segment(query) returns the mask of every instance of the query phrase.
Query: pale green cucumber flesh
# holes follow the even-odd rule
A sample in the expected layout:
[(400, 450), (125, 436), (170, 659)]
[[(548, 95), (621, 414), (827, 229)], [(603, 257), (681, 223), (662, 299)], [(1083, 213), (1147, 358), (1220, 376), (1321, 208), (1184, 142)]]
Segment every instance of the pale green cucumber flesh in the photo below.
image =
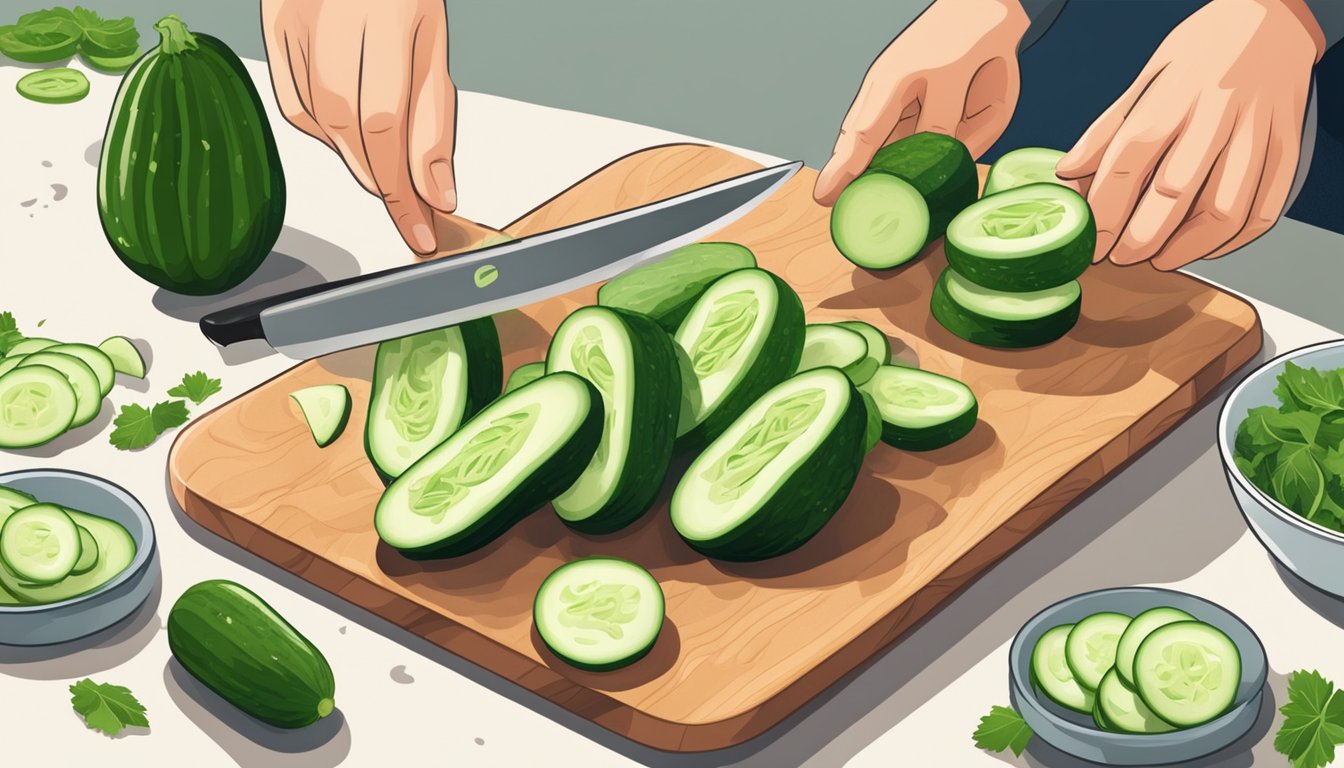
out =
[(108, 355), (97, 348), (87, 344), (71, 343), (63, 343), (46, 348), (43, 352), (48, 353), (64, 354), (81, 360), (93, 371), (97, 379), (102, 397), (106, 397), (112, 390), (115, 380), (115, 370), (113, 362)]
[(1066, 641), (1065, 659), (1079, 685), (1093, 691), (1097, 690), (1102, 678), (1114, 665), (1116, 650), (1120, 637), (1133, 617), (1113, 612), (1100, 612), (1088, 616), (1075, 624)]
[(1154, 630), (1161, 626), (1178, 621), (1193, 621), (1195, 617), (1179, 609), (1164, 606), (1150, 609), (1141, 613), (1129, 624), (1117, 645), (1115, 667), (1120, 679), (1126, 686), (1133, 688), (1135, 684), (1134, 671), (1134, 658), (1143, 639)]
[(508, 393), (536, 380), (546, 374), (546, 363), (542, 361), (523, 364), (515, 369), (510, 375), (505, 386), (504, 392)]
[(25, 448), (43, 444), (62, 434), (71, 426), (78, 409), (78, 398), (68, 379), (55, 369), (39, 365), (28, 367), (19, 366), (0, 376), (0, 448)]
[(1112, 668), (1103, 677), (1096, 692), (1096, 705), (1100, 715), (1100, 720), (1107, 730), (1129, 733), (1162, 733), (1174, 730), (1174, 726), (1164, 721), (1153, 713), (1136, 693), (1125, 685), (1118, 674), (1116, 669)]
[(1024, 147), (1007, 152), (992, 164), (986, 178), (983, 194), (988, 195), (1029, 184), (1045, 182), (1059, 184), (1063, 183), (1055, 173), (1056, 166), (1065, 153), (1060, 150), (1036, 147)]
[(656, 642), (664, 620), (665, 610), (664, 597), (658, 582), (643, 568), (627, 561), (608, 557), (589, 557), (561, 565), (543, 581), (535, 597), (533, 609), (534, 623), (542, 640), (553, 653), (569, 664), (592, 671), (606, 671), (630, 665), (646, 655)]
[(1211, 721), (1226, 712), (1235, 700), (1241, 676), (1241, 658), (1235, 644), (1217, 628), (1197, 621), (1169, 623), (1152, 631), (1140, 644), (1134, 661), (1136, 689), (1145, 704), (1161, 719), (1178, 727), (1190, 727)]
[(308, 387), (292, 392), (291, 397), (298, 406), (318, 447), (326, 447), (341, 435), (348, 422), (351, 409), (351, 398), (347, 388), (339, 384), (327, 384)]
[(900, 366), (882, 365), (860, 389), (872, 398), (882, 419), (882, 439), (894, 447), (910, 450), (931, 450), (945, 446), (962, 438), (972, 430), (978, 418), (978, 402), (971, 390), (962, 382), (930, 372)]
[(891, 343), (885, 333), (868, 323), (860, 321), (842, 321), (835, 324), (856, 332), (863, 336), (867, 345), (867, 361), (856, 366), (848, 372), (858, 386), (867, 382), (880, 366), (890, 364), (892, 355)]
[(859, 177), (843, 190), (832, 209), (830, 227), (833, 242), (842, 255), (858, 266), (869, 269), (886, 269), (901, 265), (915, 258), (926, 243), (929, 233), (929, 210), (925, 200), (913, 186), (897, 176), (871, 171)]
[(136, 378), (144, 378), (146, 371), (146, 363), (139, 351), (130, 340), (122, 336), (113, 336), (106, 339), (98, 345), (98, 349), (105, 353), (111, 360), (116, 372)]
[(1094, 702), (1093, 693), (1079, 685), (1065, 659), (1065, 647), (1068, 636), (1074, 625), (1068, 624), (1054, 627), (1047, 631), (1035, 645), (1031, 658), (1032, 679), (1038, 689), (1054, 702), (1069, 709), (1085, 714), (1091, 714)]
[(79, 427), (93, 420), (97, 415), (101, 407), (103, 397), (97, 376), (92, 369), (80, 359), (66, 355), (44, 351), (27, 355), (15, 370), (36, 366), (46, 367), (55, 370), (66, 377), (74, 392), (76, 400), (76, 408), (74, 418), (70, 425), (71, 428)]
[(79, 561), (81, 552), (78, 528), (61, 507), (50, 504), (37, 503), (18, 510), (9, 515), (0, 529), (0, 557), (18, 578), (35, 585), (54, 584), (69, 575)]
[(833, 324), (818, 323), (806, 325), (804, 345), (798, 368), (798, 372), (826, 366), (838, 368), (854, 379), (850, 369), (865, 369), (868, 358), (868, 344), (865, 338), (856, 331)]
[(99, 550), (97, 540), (89, 530), (82, 526), (78, 526), (81, 554), (70, 574), (77, 575), (91, 571), (97, 564), (99, 559)]
[(80, 573), (73, 573), (51, 585), (35, 585), (20, 578), (0, 560), (0, 586), (20, 602), (28, 604), (49, 604), (70, 599), (102, 587), (126, 569), (134, 559), (137, 548), (134, 540), (128, 531), (115, 521), (69, 508), (62, 509), (77, 526), (88, 530), (97, 542), (98, 557), (93, 569)]

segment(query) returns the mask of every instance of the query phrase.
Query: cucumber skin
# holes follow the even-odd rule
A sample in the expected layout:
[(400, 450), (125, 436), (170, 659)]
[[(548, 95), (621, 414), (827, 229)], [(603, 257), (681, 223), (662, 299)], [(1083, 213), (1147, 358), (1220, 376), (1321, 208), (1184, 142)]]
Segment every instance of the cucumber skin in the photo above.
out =
[(187, 589), (172, 606), (166, 624), (170, 650), (179, 663), (198, 681), (250, 716), (279, 728), (299, 728), (312, 724), (325, 715), (318, 711), (323, 702), (334, 702), (335, 682), (330, 666), (319, 650), (262, 599), (239, 584), (223, 580), (206, 580)]
[[(261, 98), (241, 61), (225, 43), (207, 34), (194, 34), (198, 48), (167, 54), (158, 46), (139, 59), (124, 76), (108, 121), (99, 165), (97, 201), (100, 221), (108, 243), (128, 268), (153, 285), (184, 295), (213, 295), (234, 288), (252, 275), (271, 251), (282, 229), (286, 205), (286, 186), (281, 161)], [(135, 162), (121, 164), (124, 157), (135, 157)]]
[(913, 429), (892, 424), (883, 420), (882, 425), (882, 442), (899, 449), (917, 452), (934, 450), (951, 444), (965, 437), (974, 427), (978, 419), (979, 405), (977, 401), (967, 412), (950, 421), (938, 426), (920, 429)]
[[(667, 474), (672, 456), (681, 403), (681, 376), (672, 338), (653, 319), (633, 312), (605, 307), (623, 325), (631, 344), (636, 385), (629, 448), (626, 461), (611, 497), (606, 504), (588, 517), (581, 520), (560, 519), (572, 529), (589, 534), (609, 533), (625, 527), (647, 512), (657, 498)], [(553, 359), (549, 349), (547, 359)]]
[(765, 270), (760, 270), (769, 276), (775, 285), (779, 296), (775, 318), (759, 354), (738, 384), (702, 422), (677, 439), (673, 449), (678, 453), (701, 450), (716, 438), (758, 399), (768, 391), (794, 374), (800, 362), (805, 339), (806, 317), (801, 301), (795, 291), (779, 277)]
[[(989, 289), (1013, 292), (1027, 292), (1057, 287), (1078, 279), (1091, 264), (1096, 244), (1096, 229), (1095, 222), (1089, 206), (1083, 231), (1075, 239), (1058, 247), (1039, 254), (1020, 258), (983, 258), (964, 250), (950, 237), (945, 240), (944, 249), (949, 265), (968, 280)], [(1040, 183), (1047, 186), (1058, 185)]]
[[(756, 267), (757, 263), (753, 253), (741, 244), (726, 242), (707, 242), (688, 245), (670, 254), (662, 260), (617, 276), (598, 289), (598, 305), (635, 312), (650, 317), (670, 335), (675, 332), (701, 294), (718, 278), (736, 269)], [(716, 258), (717, 264), (702, 263), (708, 258)]]
[(850, 383), (850, 402), (830, 433), (818, 446), (807, 462), (783, 482), (747, 522), (713, 540), (695, 541), (683, 538), (689, 546), (704, 555), (721, 560), (743, 562), (763, 560), (785, 554), (800, 547), (813, 537), (834, 515), (846, 501), (856, 481), (864, 459), (868, 413), (860, 392)]
[(948, 276), (944, 273), (936, 282), (932, 291), (931, 310), (935, 319), (948, 331), (969, 342), (994, 348), (1027, 348), (1041, 346), (1057, 340), (1065, 335), (1075, 326), (1080, 315), (1082, 296), (1063, 312), (1036, 320), (1009, 321), (985, 317), (969, 310), (956, 303), (947, 292), (945, 285)]
[(925, 199), (929, 210), (929, 227), (925, 246), (943, 236), (952, 218), (978, 198), (979, 180), (974, 160), (965, 145), (953, 137), (938, 133), (920, 132), (899, 140), (879, 150), (870, 163), (867, 173), (880, 172), (892, 174), (912, 185)]

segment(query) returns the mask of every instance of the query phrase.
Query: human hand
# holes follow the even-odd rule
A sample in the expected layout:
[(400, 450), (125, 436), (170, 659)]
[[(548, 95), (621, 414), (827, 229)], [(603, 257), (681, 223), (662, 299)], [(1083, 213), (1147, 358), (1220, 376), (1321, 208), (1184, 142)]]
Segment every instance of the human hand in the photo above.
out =
[(433, 210), (451, 214), (457, 204), (453, 164), (456, 94), (447, 66), (447, 21), (442, 0), (261, 0), (262, 20), (273, 86), (282, 113), (291, 124), (328, 145), (341, 156), (355, 178), (368, 192), (380, 196), (404, 241), (423, 255), (436, 251)]
[(832, 205), (846, 185), (864, 171), (878, 149), (912, 133), (928, 131), (952, 135), (964, 142), (974, 158), (986, 151), (1006, 128), (1018, 99), (1020, 84), (1017, 48), (1030, 23), (1018, 0), (937, 0), (886, 47), (870, 67), (844, 120), (831, 157), (818, 178), (813, 197), (823, 205)]
[(1323, 35), (1299, 0), (1214, 0), (1190, 16), (1168, 35), (1130, 88), (1092, 124), (1055, 170), (1060, 177), (1091, 182), (1087, 194), (1098, 228), (1094, 261), (1108, 259), (1123, 266), (1150, 260), (1157, 269), (1172, 270), (1202, 258), (1216, 258), (1251, 242), (1273, 226), (1283, 212), (1297, 168), (1312, 66), (1325, 49)]

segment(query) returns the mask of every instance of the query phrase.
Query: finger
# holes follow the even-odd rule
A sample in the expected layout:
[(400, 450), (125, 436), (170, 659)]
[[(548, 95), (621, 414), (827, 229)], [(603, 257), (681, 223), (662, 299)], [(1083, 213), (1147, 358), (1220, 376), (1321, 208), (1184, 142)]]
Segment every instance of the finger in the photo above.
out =
[(915, 132), (931, 132), (954, 136), (963, 116), (967, 89), (964, 84), (960, 87), (948, 87), (948, 83), (938, 83), (930, 84), (926, 82), (921, 99), (921, 105)]
[(1096, 174), (1104, 154), (1128, 116), (1160, 70), (1150, 73), (1147, 67), (1127, 90), (1091, 124), (1074, 146), (1057, 164), (1056, 173), (1062, 178), (1075, 179)]
[(415, 193), (408, 162), (408, 117), (411, 82), (413, 25), (393, 12), (371, 19), (364, 36), (364, 50), (360, 84), (360, 136), (374, 182), (389, 213), (403, 239), (418, 253), (433, 253), (436, 244), (428, 208)]
[(1272, 228), (1281, 216), (1294, 181), (1300, 155), (1301, 117), (1289, 117), (1282, 112), (1274, 112), (1270, 121), (1264, 168), (1246, 224), (1235, 237), (1207, 258), (1217, 258), (1250, 243)]
[(983, 65), (973, 76), (967, 90), (963, 117), (957, 129), (957, 136), (967, 147), (972, 157), (979, 158), (999, 138), (1011, 119), (1020, 93), (1020, 78), (1015, 61), (1004, 58), (996, 58)]
[(1197, 108), (1185, 127), (1174, 140), (1170, 149), (1161, 161), (1110, 255), (1111, 262), (1123, 265), (1140, 263), (1153, 257), (1161, 250), (1190, 212), (1196, 197), (1227, 142), (1236, 118), (1236, 111), (1226, 108), (1226, 103), (1206, 103)]
[[(451, 213), (457, 206), (454, 163), (457, 93), (448, 71), (446, 21), (442, 19), (426, 19), (420, 26), (414, 41), (412, 100), (410, 110), (410, 169), (415, 188), (426, 203), (444, 213)], [(440, 4), (435, 12), (442, 13)]]
[(1088, 195), (1097, 229), (1097, 239), (1094, 261), (1101, 261), (1107, 257), (1127, 223), (1140, 197), (1161, 158), (1173, 140), (1176, 126), (1169, 123), (1162, 110), (1136, 110), (1118, 131), (1104, 153)]
[(325, 136), (304, 107), (298, 95), (295, 70), (295, 65), (302, 62), (291, 62), (287, 42), (287, 31), (277, 26), (268, 25), (264, 38), (270, 76), (278, 107), (286, 120), (303, 132), (325, 140)]
[(364, 63), (363, 28), (349, 28), (347, 19), (338, 13), (330, 12), (319, 16), (313, 33), (310, 38), (309, 59), (309, 79), (312, 97), (312, 113), (318, 124), (331, 141), (354, 177), (369, 193), (378, 194), (360, 134), (359, 117), (360, 72)]
[(901, 81), (894, 84), (878, 70), (880, 62), (871, 69), (844, 120), (832, 156), (820, 173), (814, 192), (815, 200), (824, 205), (832, 205), (842, 190), (862, 172), (896, 126), (902, 113), (912, 100), (909, 81)]

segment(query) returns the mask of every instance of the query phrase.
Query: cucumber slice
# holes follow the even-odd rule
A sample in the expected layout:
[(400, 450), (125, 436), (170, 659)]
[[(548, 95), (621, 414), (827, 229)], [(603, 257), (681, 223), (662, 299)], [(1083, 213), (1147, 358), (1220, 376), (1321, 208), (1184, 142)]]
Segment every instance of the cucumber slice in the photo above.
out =
[(651, 507), (665, 479), (673, 449), (681, 401), (680, 373), (672, 339), (651, 318), (623, 310), (592, 306), (574, 311), (558, 328), (547, 354), (546, 372), (568, 371), (586, 378), (603, 396), (604, 427), (601, 441), (586, 469), (572, 486), (551, 501), (555, 512), (567, 525), (589, 534), (616, 531), (638, 518)]
[(841, 369), (857, 385), (870, 376), (867, 341), (858, 332), (831, 324), (808, 324), (805, 329), (805, 339), (798, 372), (829, 366)]
[(38, 352), (61, 343), (59, 341), (47, 338), (34, 337), (21, 340), (13, 346), (7, 354), (7, 357), (20, 356), (26, 355)]
[(1100, 706), (1100, 698), (1095, 695), (1091, 714), (1093, 718), (1094, 723), (1100, 730), (1113, 732), (1117, 731), (1116, 727), (1107, 720)]
[(81, 52), (81, 56), (90, 67), (98, 71), (110, 74), (119, 74), (126, 71), (143, 55), (143, 51), (138, 48), (129, 54), (110, 56), (99, 55), (85, 51)]
[(38, 503), (36, 498), (24, 492), (4, 486), (0, 486), (0, 525), (12, 513), (25, 507)]
[(1032, 147), (1025, 147), (1007, 152), (992, 164), (986, 178), (983, 194), (988, 195), (1039, 182), (1062, 184), (1055, 172), (1056, 166), (1065, 153), (1055, 149)]
[(950, 266), (970, 281), (993, 290), (1022, 292), (1043, 290), (1066, 284), (1082, 275), (1091, 262), (1095, 248), (1096, 230), (1090, 207), (1084, 198), (1070, 188), (1048, 183), (1036, 183), (981, 198), (954, 217), (947, 230), (945, 252)]
[(918, 451), (933, 450), (959, 440), (972, 430), (978, 418), (978, 401), (966, 385), (954, 379), (929, 372), (899, 366), (885, 365), (880, 367), (872, 377), (861, 389), (873, 398), (882, 420), (882, 440), (888, 444), (901, 449)]
[(697, 299), (714, 280), (732, 271), (758, 266), (750, 249), (735, 243), (711, 242), (691, 244), (676, 250), (659, 260), (620, 275), (604, 284), (598, 291), (598, 304), (628, 310), (650, 316), (668, 333), (674, 333)]
[(1134, 691), (1125, 686), (1116, 670), (1112, 668), (1103, 677), (1099, 685), (1096, 696), (1096, 705), (1099, 716), (1098, 720), (1106, 730), (1129, 733), (1162, 733), (1176, 730), (1173, 726), (1157, 717)]
[(502, 379), (502, 360), (497, 332), (493, 321), (489, 317), (380, 343), (376, 353), (365, 439), (366, 452), (377, 473), (388, 483), (403, 473), (408, 467), (455, 432), (459, 426), (500, 394)]
[(42, 351), (26, 356), (15, 370), (38, 366), (54, 369), (66, 377), (74, 391), (76, 402), (75, 416), (70, 425), (71, 429), (81, 426), (93, 420), (101, 408), (102, 394), (98, 379), (92, 368), (78, 358), (67, 355)]
[(37, 503), (18, 510), (9, 515), (0, 529), (0, 557), (18, 578), (35, 585), (54, 584), (69, 575), (81, 557), (79, 529), (61, 507), (50, 504)]
[(1065, 644), (1065, 659), (1079, 685), (1093, 691), (1097, 690), (1103, 676), (1114, 665), (1116, 650), (1120, 637), (1133, 617), (1113, 612), (1099, 612), (1091, 615), (1076, 623), (1070, 632)]
[(1134, 659), (1140, 644), (1151, 632), (1161, 626), (1179, 621), (1194, 621), (1195, 617), (1179, 609), (1167, 607), (1157, 607), (1140, 613), (1128, 626), (1121, 637), (1116, 650), (1115, 668), (1122, 682), (1131, 689), (1135, 686)]
[(677, 450), (696, 450), (712, 441), (765, 392), (796, 371), (804, 343), (804, 311), (798, 296), (783, 280), (761, 269), (742, 269), (718, 278), (698, 299), (673, 337), (689, 358), (691, 375), (683, 378), (683, 386), (699, 389), (696, 393), (685, 395), (679, 418)]
[(80, 543), (80, 556), (71, 571), (72, 576), (85, 573), (91, 570), (97, 565), (99, 557), (99, 550), (97, 540), (89, 530), (82, 526), (77, 526)]
[(137, 547), (134, 540), (126, 529), (115, 521), (63, 507), (65, 513), (79, 527), (86, 528), (96, 541), (99, 555), (95, 566), (90, 570), (80, 574), (73, 573), (58, 582), (48, 585), (36, 585), (21, 579), (0, 559), (0, 586), (25, 604), (45, 604), (63, 601), (100, 588), (127, 568), (135, 557)]
[(299, 407), (314, 439), (319, 448), (323, 448), (329, 445), (342, 434), (348, 422), (351, 409), (351, 397), (347, 388), (339, 384), (327, 384), (304, 388), (291, 393), (291, 397)]
[(51, 104), (61, 104), (77, 102), (86, 96), (89, 90), (89, 81), (81, 71), (67, 67), (59, 67), (32, 72), (20, 78), (16, 84), (16, 89), (22, 96), (33, 101)]
[(122, 336), (113, 336), (106, 339), (98, 345), (98, 349), (108, 356), (112, 362), (116, 372), (136, 378), (144, 378), (146, 371), (146, 364), (139, 351), (130, 340)]
[(55, 369), (39, 365), (26, 367), (20, 366), (0, 376), (0, 448), (25, 448), (43, 444), (62, 434), (70, 428), (78, 407), (78, 399), (68, 379)]
[(27, 355), (18, 355), (16, 356), (11, 354), (0, 360), (0, 376), (17, 367)]
[(1065, 658), (1065, 648), (1068, 636), (1075, 625), (1068, 624), (1053, 627), (1044, 634), (1034, 647), (1031, 660), (1032, 678), (1038, 688), (1051, 700), (1064, 707), (1085, 714), (1090, 714), (1095, 700), (1093, 692), (1079, 685)]
[(883, 426), (883, 421), (879, 408), (871, 395), (860, 389), (860, 394), (864, 403), (867, 417), (864, 439), (864, 447), (865, 453), (869, 452), (881, 441)]
[(851, 377), (857, 385), (862, 385), (875, 374), (879, 366), (891, 363), (891, 346), (890, 341), (884, 333), (870, 324), (860, 321), (842, 321), (834, 324), (844, 328), (857, 332), (864, 338), (867, 346), (867, 361), (851, 372)]
[(1241, 661), (1239, 652), (1232, 640), (1216, 628), (1198, 621), (1171, 622), (1154, 630), (1140, 643), (1134, 663), (1136, 688), (1144, 703), (1161, 719), (1178, 727), (1192, 727), (1215, 719), (1227, 711), (1234, 702), (1241, 675)]
[(925, 200), (929, 213), (928, 233), (925, 245), (943, 236), (947, 225), (956, 214), (976, 200), (979, 189), (979, 178), (975, 163), (965, 145), (953, 137), (941, 133), (921, 132), (901, 139), (877, 151), (868, 169), (896, 175), (911, 184)]
[(970, 342), (992, 347), (1023, 348), (1043, 345), (1063, 337), (1077, 322), (1081, 308), (1081, 286), (1075, 281), (1058, 287), (1040, 291), (1016, 293), (996, 291), (982, 287), (965, 279), (951, 269), (946, 269), (935, 284), (931, 300), (932, 314), (945, 329)]
[(664, 596), (658, 583), (645, 569), (628, 561), (607, 557), (589, 557), (561, 565), (542, 582), (534, 602), (534, 622), (540, 637), (552, 652), (571, 665), (591, 671), (606, 671), (628, 666), (646, 655), (656, 642), (665, 617)]
[(566, 371), (547, 375), (494, 401), (403, 473), (385, 490), (376, 507), (374, 521), (379, 536), (388, 544), (413, 557), (455, 556), (483, 547), (529, 513), (534, 512), (574, 483), (592, 458), (603, 434), (602, 396), (587, 380)]
[(519, 388), (545, 375), (546, 362), (534, 362), (521, 365), (511, 373), (505, 386), (504, 392), (507, 393)]
[(671, 520), (678, 533), (691, 547), (709, 556), (729, 560), (759, 560), (795, 550), (809, 539), (835, 514), (850, 493), (863, 460), (867, 414), (861, 396), (847, 377), (835, 368), (822, 368), (800, 373), (771, 389), (752, 405), (692, 462), (675, 489), (670, 506)]
[(63, 343), (46, 348), (43, 352), (48, 353), (63, 354), (77, 358), (86, 364), (94, 373), (97, 379), (101, 396), (105, 397), (111, 392), (115, 379), (115, 369), (112, 361), (105, 353), (94, 347), (86, 344), (72, 343)]
[(908, 262), (916, 257), (929, 239), (930, 215), (927, 204), (916, 188), (896, 175), (870, 171), (849, 184), (841, 193), (832, 210), (830, 221), (830, 230), (833, 243), (844, 257), (864, 269), (888, 269)]

